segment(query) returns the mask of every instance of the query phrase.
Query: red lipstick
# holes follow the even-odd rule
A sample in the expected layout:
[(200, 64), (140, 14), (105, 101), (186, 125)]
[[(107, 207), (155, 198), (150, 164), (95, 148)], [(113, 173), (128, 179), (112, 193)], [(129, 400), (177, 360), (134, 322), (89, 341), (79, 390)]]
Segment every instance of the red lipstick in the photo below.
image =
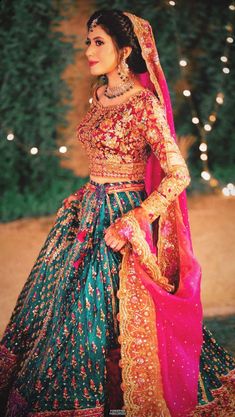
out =
[(89, 66), (92, 66), (98, 63), (98, 61), (89, 61)]

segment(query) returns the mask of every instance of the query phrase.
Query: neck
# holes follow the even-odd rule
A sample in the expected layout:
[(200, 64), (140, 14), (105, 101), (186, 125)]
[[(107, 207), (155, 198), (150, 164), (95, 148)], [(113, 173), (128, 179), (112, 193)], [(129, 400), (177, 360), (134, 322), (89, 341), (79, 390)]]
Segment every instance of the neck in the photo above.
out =
[(115, 70), (111, 72), (107, 74), (106, 74), (108, 81), (108, 86), (111, 88), (118, 86), (124, 83), (120, 78), (116, 70)]

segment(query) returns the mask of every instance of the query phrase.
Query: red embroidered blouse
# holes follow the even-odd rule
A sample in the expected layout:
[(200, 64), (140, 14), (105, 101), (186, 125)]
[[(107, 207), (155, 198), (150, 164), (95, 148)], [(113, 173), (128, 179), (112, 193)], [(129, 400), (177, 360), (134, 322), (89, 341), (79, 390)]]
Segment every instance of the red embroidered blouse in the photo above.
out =
[(140, 180), (144, 179), (146, 163), (149, 156), (151, 148), (159, 160), (160, 164), (166, 175), (159, 186), (158, 191), (153, 192), (142, 204), (149, 216), (151, 222), (166, 209), (167, 205), (187, 186), (190, 180), (189, 173), (185, 162), (170, 132), (163, 109), (155, 95), (149, 89), (142, 89), (130, 96), (124, 103), (110, 106), (103, 106), (94, 95), (90, 109), (77, 127), (77, 138), (84, 146), (88, 155), (91, 175), (122, 178), (127, 176), (131, 180)]

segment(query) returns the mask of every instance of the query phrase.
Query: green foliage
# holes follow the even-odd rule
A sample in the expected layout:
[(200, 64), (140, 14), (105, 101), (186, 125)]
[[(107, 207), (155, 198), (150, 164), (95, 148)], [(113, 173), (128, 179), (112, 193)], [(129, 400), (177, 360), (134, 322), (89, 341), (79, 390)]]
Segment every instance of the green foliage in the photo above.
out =
[[(228, 24), (234, 25), (234, 13), (227, 8), (232, 1), (228, 0), (220, 1), (200, 0), (196, 1), (177, 0), (175, 7), (170, 6), (166, 0), (143, 0), (139, 1), (123, 0), (96, 0), (96, 8), (116, 8), (130, 12), (149, 20), (153, 28), (161, 63), (166, 76), (171, 95), (174, 112), (177, 135), (195, 135), (198, 139), (191, 150), (189, 164), (194, 177), (190, 189), (205, 189), (199, 173), (202, 169), (198, 147), (200, 142), (200, 134), (197, 127), (191, 123), (192, 111), (189, 104), (190, 100), (182, 95), (182, 89), (189, 87), (192, 93), (193, 108), (195, 108), (203, 125), (208, 121), (208, 117), (214, 109), (215, 99), (218, 92), (224, 92), (224, 104), (219, 106), (217, 120), (208, 136), (208, 154), (209, 168), (216, 178), (222, 182), (235, 181), (235, 143), (234, 136), (235, 126), (234, 111), (235, 97), (232, 93), (235, 88), (234, 68), (235, 64), (234, 44), (228, 46), (226, 42)], [(225, 75), (222, 71), (224, 64), (219, 60), (224, 53), (230, 57), (228, 65), (231, 71), (229, 75)], [(186, 68), (181, 70), (178, 63), (180, 58), (186, 58), (190, 64)]]
[[(72, 38), (67, 38), (58, 30), (58, 26), (66, 11), (63, 3), (69, 4), (69, 2), (46, 0), (42, 2), (38, 0), (6, 0), (1, 3), (0, 26), (0, 42), (1, 56), (0, 77), (1, 81), (0, 98), (1, 129), (0, 156), (1, 174), (0, 178), (1, 200), (0, 218), (5, 222), (19, 217), (51, 213), (55, 211), (63, 198), (72, 192), (82, 181), (74, 177), (73, 173), (60, 167), (59, 159), (55, 152), (62, 137), (59, 133), (59, 128), (66, 125), (65, 115), (68, 110), (71, 93), (66, 83), (62, 80), (61, 75), (67, 65), (73, 61), (74, 51)], [(29, 153), (29, 149), (34, 146), (39, 147), (39, 154), (34, 156)], [(8, 132), (14, 132), (15, 140), (11, 141), (5, 140)]]

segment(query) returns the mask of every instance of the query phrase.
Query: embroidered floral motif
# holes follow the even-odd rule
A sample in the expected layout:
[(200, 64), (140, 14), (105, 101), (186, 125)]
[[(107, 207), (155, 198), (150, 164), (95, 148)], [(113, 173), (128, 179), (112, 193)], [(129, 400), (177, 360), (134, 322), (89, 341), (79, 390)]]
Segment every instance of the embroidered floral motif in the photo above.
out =
[(11, 380), (17, 367), (17, 356), (11, 352), (3, 345), (1, 345), (0, 348), (0, 389), (6, 388)]

